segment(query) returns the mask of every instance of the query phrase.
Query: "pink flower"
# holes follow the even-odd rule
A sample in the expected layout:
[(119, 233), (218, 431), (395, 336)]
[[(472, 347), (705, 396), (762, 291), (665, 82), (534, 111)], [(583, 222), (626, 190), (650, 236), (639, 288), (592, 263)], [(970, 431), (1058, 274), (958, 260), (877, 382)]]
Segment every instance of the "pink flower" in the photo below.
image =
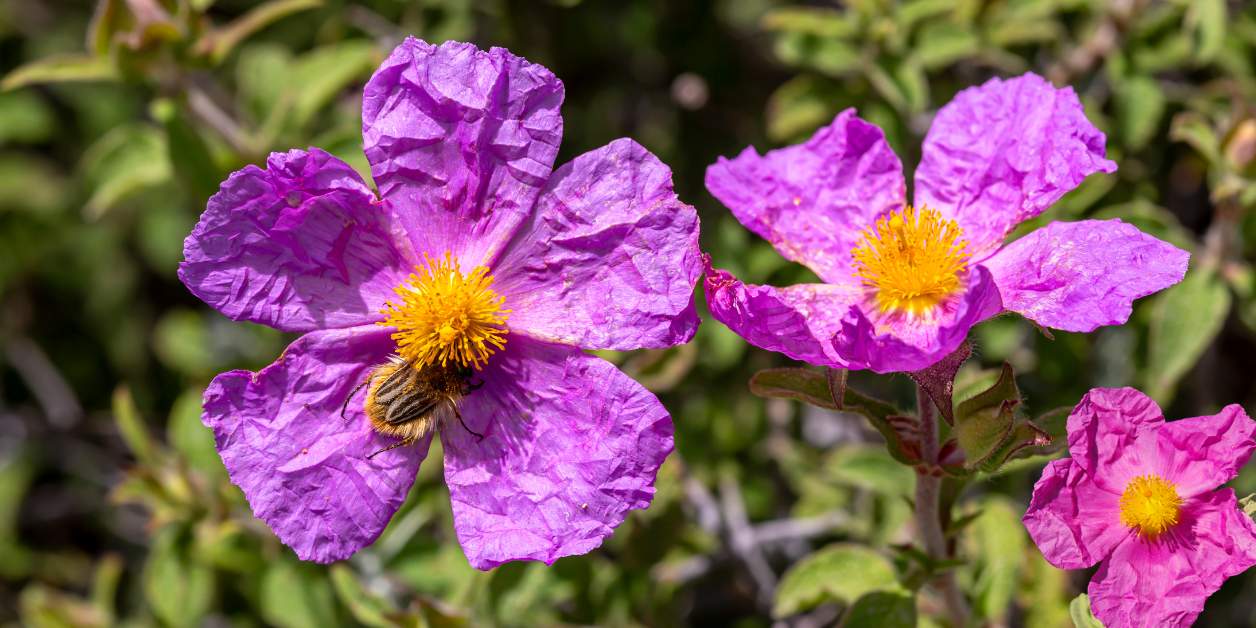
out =
[(563, 85), (550, 71), (497, 47), (487, 52), (457, 41), (435, 46), (410, 38), (392, 53), (366, 85), (363, 106), (363, 141), (378, 195), (349, 165), (318, 149), (271, 154), (265, 169), (248, 165), (224, 182), (186, 242), (179, 277), (194, 294), (229, 317), (303, 334), (263, 370), (223, 372), (206, 389), (203, 422), (213, 429), (222, 461), (254, 510), (301, 559), (328, 562), (343, 559), (375, 540), (404, 500), (435, 433), (440, 433), (457, 537), (473, 567), (487, 569), (510, 560), (552, 561), (595, 549), (631, 511), (649, 506), (658, 469), (673, 448), (671, 416), (655, 396), (612, 364), (581, 350), (669, 347), (692, 339), (698, 324), (692, 293), (700, 272), (697, 212), (674, 195), (669, 168), (632, 140), (618, 140), (552, 169), (562, 134)]
[(1256, 564), (1256, 526), (1238, 507), (1233, 489), (1215, 489), (1235, 476), (1256, 447), (1256, 425), (1238, 404), (1225, 407), (1219, 414), (1166, 422), (1155, 402), (1135, 389), (1092, 389), (1075, 408), (1067, 422), (1070, 458), (1051, 462), (1034, 488), (1031, 504), (1022, 521), (1047, 560), (1061, 569), (1079, 569), (1101, 563), (1087, 590), (1093, 612), (1108, 628), (1190, 625), (1203, 608), (1206, 600), (1224, 581)]
[(781, 287), (746, 285), (725, 271), (708, 267), (706, 292), (711, 314), (754, 345), (817, 365), (882, 372), (915, 371), (929, 366), (958, 347), (974, 324), (1005, 311), (1017, 312), (1043, 326), (1068, 331), (1087, 331), (1128, 320), (1133, 301), (1182, 280), (1189, 254), (1117, 220), (1053, 223), (1005, 246), (1004, 240), (1018, 224), (1041, 213), (1094, 172), (1114, 172), (1116, 165), (1104, 157), (1104, 135), (1089, 123), (1072, 88), (1058, 89), (1034, 74), (963, 90), (939, 111), (924, 142), (922, 159), (915, 176), (915, 207), (906, 206), (906, 188), (900, 163), (879, 129), (846, 110), (804, 144), (758, 154), (752, 147), (730, 160), (722, 158), (707, 170), (706, 186), (746, 227), (771, 242), (784, 257), (810, 267), (825, 283)]

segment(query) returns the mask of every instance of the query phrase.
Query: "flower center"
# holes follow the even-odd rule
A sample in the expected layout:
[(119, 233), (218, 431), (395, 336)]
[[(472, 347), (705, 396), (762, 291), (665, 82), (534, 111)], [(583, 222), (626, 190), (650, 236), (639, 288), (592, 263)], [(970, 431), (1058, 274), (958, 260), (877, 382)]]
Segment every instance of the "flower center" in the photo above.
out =
[(944, 219), (939, 212), (926, 208), (918, 210), (908, 206), (880, 219), (863, 233), (864, 240), (852, 252), (856, 273), (866, 287), (875, 290), (876, 301), (883, 312), (905, 312), (916, 316), (925, 313), (961, 289), (961, 278), (968, 266), (967, 241), (961, 239), (962, 231), (954, 221)]
[(482, 368), (493, 353), (504, 347), (507, 331), (504, 324), (510, 311), (502, 309), (505, 300), (491, 288), (493, 278), (486, 267), (480, 265), (466, 275), (461, 272), (451, 253), (447, 252), (442, 260), (424, 255), (425, 266), (416, 266), (417, 274), (411, 274), (407, 281), (394, 288), (401, 301), (387, 303), (382, 312), (387, 318), (378, 324), (397, 328), (391, 337), (396, 341), (398, 354), (416, 369), (437, 363), (442, 366), (452, 363), (460, 367)]
[(1182, 501), (1173, 484), (1156, 475), (1142, 475), (1134, 478), (1128, 483), (1119, 501), (1121, 522), (1130, 527), (1137, 530), (1145, 537), (1154, 538), (1178, 523)]

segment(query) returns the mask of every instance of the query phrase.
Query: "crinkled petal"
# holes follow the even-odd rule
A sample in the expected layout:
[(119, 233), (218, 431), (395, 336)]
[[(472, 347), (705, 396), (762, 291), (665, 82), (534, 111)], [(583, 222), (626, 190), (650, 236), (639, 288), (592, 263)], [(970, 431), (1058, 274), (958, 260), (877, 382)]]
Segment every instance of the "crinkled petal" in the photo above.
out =
[(1102, 489), (1121, 494), (1132, 477), (1157, 472), (1158, 455), (1154, 435), (1164, 424), (1163, 414), (1155, 401), (1136, 389), (1127, 388), (1096, 388), (1089, 391), (1073, 410), (1067, 421), (1068, 446), (1072, 460)]
[(1159, 469), (1163, 476), (1174, 484), (1179, 495), (1192, 496), (1209, 491), (1234, 478), (1256, 448), (1256, 424), (1238, 404), (1231, 404), (1215, 415), (1197, 417), (1168, 422), (1157, 433), (1159, 449)]
[(1031, 502), (1022, 520), (1031, 537), (1045, 558), (1053, 565), (1062, 569), (1079, 569), (1091, 566), (1108, 556), (1118, 544), (1131, 535), (1131, 530), (1120, 522), (1118, 495), (1097, 487), (1082, 469), (1069, 459), (1051, 461), (1034, 487)]
[(408, 231), (416, 251), (438, 257), (449, 251), (471, 265), (490, 262), (531, 211), (536, 196), (549, 177), (561, 141), (563, 86), (550, 71), (498, 48), (485, 52), (468, 43), (448, 42), (437, 46), (409, 37), (384, 62), (365, 87), (363, 103), (363, 132), (366, 155), (381, 196)]
[(842, 314), (862, 297), (848, 287), (825, 284), (801, 284), (782, 288), (742, 283), (725, 270), (712, 268), (708, 266), (705, 279), (706, 300), (711, 315), (754, 346), (783, 354), (793, 359), (816, 365), (840, 368), (852, 368), (851, 364), (840, 357), (833, 349), (832, 337), (840, 328)]
[(511, 336), (504, 351), (493, 358), (481, 374), (484, 386), (466, 397), (461, 407), (468, 429), (483, 435), (482, 440), (454, 422), (446, 425), (441, 435), (445, 451), (445, 476), (451, 494), (456, 532), (468, 559), (475, 568), (488, 569), (512, 560), (536, 560), (551, 564), (560, 557), (587, 553), (601, 544), (633, 509), (644, 509), (652, 502), (657, 471), (673, 447), (671, 416), (655, 396), (610, 363), (567, 346), (544, 343), (520, 336)]
[(975, 262), (997, 248), (1015, 225), (1042, 212), (1093, 172), (1114, 172), (1117, 164), (1104, 158), (1106, 137), (1087, 120), (1080, 102), (1070, 86), (1059, 90), (1037, 75), (1027, 74), (1010, 80), (991, 79), (981, 86), (965, 89), (938, 112), (925, 139), (915, 181), (915, 202), (936, 209), (960, 222)]
[(707, 169), (706, 186), (749, 229), (769, 241), (786, 258), (807, 265), (827, 282), (838, 283), (850, 274), (851, 250), (861, 241), (863, 229), (872, 224), (877, 216), (904, 206), (905, 188), (900, 161), (890, 148), (879, 128), (857, 117), (853, 108), (840, 113), (831, 124), (818, 130), (806, 143), (770, 151), (761, 157), (751, 146), (732, 160), (721, 158)]
[(372, 325), (349, 329), (311, 332), (292, 343), (276, 362), (258, 372), (230, 371), (216, 377), (205, 392), (203, 422), (214, 431), (217, 447), (233, 483), (241, 488), (256, 517), (262, 520), (302, 559), (325, 563), (344, 559), (375, 540), (405, 499), (431, 440), (385, 452), (367, 460), (367, 456), (392, 444), (394, 440), (375, 434), (363, 412), (364, 391), (359, 391), (345, 409), (345, 420), (339, 416), (346, 399), (367, 377), (372, 367), (386, 360), (394, 346), (387, 331)]
[(265, 170), (252, 165), (232, 174), (213, 197), (184, 245), (184, 257), (177, 274), (190, 291), (229, 318), (265, 324), (288, 332), (361, 325), (380, 318), (378, 310), (412, 266), (402, 248), (405, 237), (386, 211), (375, 202), (375, 196), (351, 167), (320, 149), (270, 154)]
[(689, 341), (695, 332), (699, 321), (693, 304), (693, 289), (702, 270), (698, 240), (698, 218), (695, 209), (679, 201), (673, 191), (670, 169), (633, 140), (622, 139), (580, 156), (557, 170), (542, 193), (532, 220), (509, 247), (495, 267), (495, 289), (506, 298), (512, 331), (521, 331), (537, 338), (593, 349), (661, 348)]
[(1045, 327), (1077, 332), (1089, 332), (1102, 325), (1122, 324), (1129, 318), (1134, 300), (1161, 290), (1180, 281), (1187, 270), (1188, 253), (1142, 232), (1132, 225), (1113, 219), (1051, 224), (1011, 243), (983, 263), (995, 277), (1005, 308), (1019, 313)]
[(1153, 542), (1132, 537), (1130, 541), (1119, 546), (1093, 577), (1088, 589), (1092, 612), (1109, 628), (1127, 628), (1148, 626), (1171, 627), (1190, 626), (1204, 607), (1207, 598), (1219, 589), (1225, 580), (1246, 570), (1256, 563), (1256, 525), (1238, 510), (1234, 492), (1228, 488), (1191, 500), (1183, 509), (1183, 523)]
[(879, 312), (874, 304), (866, 302), (848, 308), (832, 341), (834, 352), (852, 368), (869, 369), (879, 373), (916, 371), (930, 366), (952, 352), (964, 341), (972, 326), (1002, 311), (998, 293), (988, 272), (978, 265), (970, 275), (970, 283), (963, 293), (939, 305), (926, 317), (919, 318), (904, 314)]

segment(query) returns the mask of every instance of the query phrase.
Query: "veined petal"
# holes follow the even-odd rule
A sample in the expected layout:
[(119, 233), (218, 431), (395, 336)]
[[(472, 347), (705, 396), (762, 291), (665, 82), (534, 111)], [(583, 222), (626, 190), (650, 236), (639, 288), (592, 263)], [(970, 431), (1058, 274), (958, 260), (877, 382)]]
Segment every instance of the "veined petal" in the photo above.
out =
[(312, 332), (293, 342), (276, 362), (256, 373), (235, 370), (217, 376), (205, 392), (203, 422), (214, 431), (217, 447), (233, 483), (241, 488), (256, 517), (264, 521), (301, 559), (327, 563), (346, 558), (376, 539), (407, 496), (431, 439), (366, 458), (393, 443), (391, 439), (375, 434), (364, 414), (360, 391), (345, 410), (346, 420), (339, 415), (349, 394), (366, 379), (372, 367), (386, 360), (393, 346), (387, 332), (373, 325), (349, 329)]
[(770, 151), (761, 156), (750, 146), (732, 160), (721, 158), (706, 171), (707, 190), (726, 205), (743, 225), (770, 242), (784, 257), (808, 266), (828, 283), (840, 283), (850, 275), (851, 251), (862, 240), (862, 230), (873, 223), (877, 216), (902, 208), (905, 202), (905, 188), (900, 161), (890, 148), (879, 128), (857, 117), (853, 108), (840, 113), (831, 124), (818, 130), (806, 143)]
[(710, 267), (708, 262), (705, 283), (706, 299), (711, 315), (754, 346), (779, 353), (810, 364), (840, 368), (855, 368), (833, 350), (832, 337), (840, 330), (842, 315), (862, 297), (852, 288), (827, 284), (802, 284), (781, 288), (770, 286), (744, 284), (725, 270)]
[(1146, 626), (1179, 627), (1190, 626), (1204, 607), (1207, 597), (1218, 590), (1227, 578), (1239, 574), (1256, 564), (1256, 525), (1238, 509), (1233, 490), (1224, 489), (1189, 500), (1183, 510), (1184, 521), (1154, 543), (1133, 537), (1116, 548), (1109, 560), (1104, 562), (1090, 583), (1088, 590), (1092, 611), (1108, 628), (1130, 628)]
[(656, 473), (673, 446), (671, 417), (656, 397), (613, 365), (571, 347), (538, 342), (526, 337), (515, 337), (481, 374), (484, 386), (466, 397), (461, 405), (466, 428), (451, 422), (444, 427), (445, 474), (452, 500), (456, 532), (471, 565), (484, 570), (512, 560), (535, 560), (550, 564), (564, 556), (584, 554), (599, 546), (632, 510), (646, 508), (653, 498)]
[(953, 351), (963, 342), (971, 328), (978, 323), (999, 313), (1002, 309), (997, 290), (987, 271), (978, 265), (968, 276), (969, 283), (962, 293), (939, 304), (924, 317), (898, 312), (881, 312), (870, 299), (848, 308), (832, 340), (833, 350), (850, 368), (869, 369), (879, 373), (916, 371), (932, 365)]
[(1019, 313), (1043, 326), (1072, 332), (1089, 332), (1102, 325), (1122, 324), (1129, 318), (1134, 300), (1161, 290), (1181, 281), (1187, 269), (1189, 253), (1142, 232), (1132, 225), (1114, 220), (1090, 220), (1068, 223), (1054, 222), (1011, 243), (983, 263), (993, 274), (1005, 308)]
[(1168, 422), (1157, 432), (1159, 456), (1158, 467), (1163, 476), (1175, 485), (1179, 496), (1188, 497), (1209, 491), (1234, 478), (1256, 448), (1256, 424), (1238, 404), (1231, 404), (1215, 415), (1196, 417)]
[(1072, 461), (1084, 471), (1102, 489), (1120, 495), (1131, 478), (1158, 471), (1155, 432), (1164, 425), (1164, 418), (1155, 401), (1134, 388), (1094, 388), (1085, 395), (1071, 413), (1067, 421), (1068, 444)]
[(562, 136), (562, 83), (548, 70), (498, 48), (485, 52), (468, 43), (448, 42), (437, 46), (409, 37), (385, 61), (365, 86), (363, 105), (363, 132), (366, 154), (381, 195), (409, 235), (417, 253), (438, 257), (449, 251), (471, 266), (490, 263), (531, 211), (538, 192), (549, 178)]
[(965, 89), (939, 111), (925, 139), (915, 181), (914, 205), (932, 207), (957, 220), (969, 241), (973, 262), (977, 262), (996, 249), (1015, 225), (1042, 212), (1093, 172), (1114, 172), (1117, 164), (1105, 158), (1105, 136), (1086, 119), (1082, 105), (1070, 86), (1059, 90), (1038, 75), (1027, 74), (1009, 80), (991, 79), (981, 86)]
[(622, 139), (580, 156), (557, 170), (541, 194), (530, 224), (526, 224), (495, 266), (496, 285), (511, 309), (510, 328), (540, 339), (592, 349), (627, 349), (668, 347), (691, 340), (699, 321), (693, 305), (693, 289), (702, 270), (698, 240), (698, 217), (695, 210), (675, 197), (670, 169), (633, 140)]
[(1031, 537), (1049, 563), (1061, 569), (1079, 569), (1089, 567), (1107, 557), (1117, 545), (1129, 537), (1133, 532), (1120, 521), (1118, 495), (1097, 487), (1082, 469), (1070, 460), (1053, 460), (1044, 470), (1042, 476), (1034, 485), (1032, 499), (1023, 521)]
[(379, 308), (410, 269), (409, 259), (400, 246), (406, 239), (387, 212), (375, 203), (375, 196), (351, 167), (320, 149), (270, 154), (265, 170), (252, 165), (234, 173), (208, 202), (208, 207), (184, 243), (184, 259), (178, 270), (179, 277), (193, 294), (232, 319), (253, 321), (290, 332), (358, 325), (380, 319)]

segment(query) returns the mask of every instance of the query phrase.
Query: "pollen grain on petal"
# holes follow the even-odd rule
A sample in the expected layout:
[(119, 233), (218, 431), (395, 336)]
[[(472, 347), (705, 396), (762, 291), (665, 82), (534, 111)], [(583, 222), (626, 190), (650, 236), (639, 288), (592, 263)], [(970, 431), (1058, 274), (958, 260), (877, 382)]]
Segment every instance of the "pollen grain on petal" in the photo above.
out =
[(902, 312), (917, 316), (926, 315), (946, 299), (962, 290), (964, 277), (968, 269), (967, 241), (962, 239), (962, 231), (955, 221), (946, 219), (936, 210), (907, 206), (878, 220), (863, 232), (863, 241), (852, 250), (856, 274), (873, 293), (876, 302), (882, 312)]
[(395, 288), (398, 299), (388, 302), (382, 311), (386, 318), (378, 324), (397, 328), (392, 337), (397, 344), (397, 353), (416, 369), (431, 365), (483, 368), (490, 356), (505, 346), (507, 331), (505, 323), (511, 310), (503, 309), (504, 299), (492, 289), (493, 277), (484, 266), (477, 267), (468, 274), (463, 274), (451, 252), (441, 258), (434, 258), (424, 254), (424, 266), (418, 266), (405, 282)]

